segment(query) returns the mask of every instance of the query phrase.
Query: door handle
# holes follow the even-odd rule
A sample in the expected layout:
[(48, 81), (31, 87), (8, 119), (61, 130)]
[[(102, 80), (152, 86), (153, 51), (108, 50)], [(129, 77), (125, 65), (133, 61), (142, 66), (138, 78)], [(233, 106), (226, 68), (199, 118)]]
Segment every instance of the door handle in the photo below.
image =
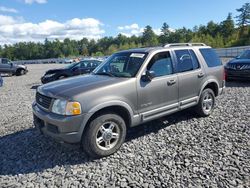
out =
[(176, 82), (176, 80), (170, 80), (166, 83), (168, 83), (168, 85), (174, 85)]
[(198, 74), (198, 78), (200, 78), (204, 77), (205, 74), (202, 72)]

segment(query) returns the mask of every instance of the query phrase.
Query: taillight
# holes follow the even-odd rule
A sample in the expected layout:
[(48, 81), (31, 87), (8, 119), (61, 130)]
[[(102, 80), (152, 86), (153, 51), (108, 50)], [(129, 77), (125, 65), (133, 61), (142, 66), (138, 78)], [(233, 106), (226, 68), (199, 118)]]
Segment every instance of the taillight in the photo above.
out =
[(225, 69), (223, 71), (223, 81), (225, 81), (227, 77), (227, 73)]

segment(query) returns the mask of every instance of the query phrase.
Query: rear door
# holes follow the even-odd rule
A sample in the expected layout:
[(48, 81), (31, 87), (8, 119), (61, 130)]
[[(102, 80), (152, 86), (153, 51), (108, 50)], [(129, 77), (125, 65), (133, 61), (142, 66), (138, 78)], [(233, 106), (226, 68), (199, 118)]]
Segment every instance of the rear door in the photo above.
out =
[(201, 68), (201, 67), (194, 51), (189, 49), (186, 49), (182, 50), (174, 50), (176, 57), (176, 67), (178, 74), (177, 74), (179, 85), (179, 97), (180, 107), (183, 108), (191, 106), (197, 103), (200, 90), (203, 78), (204, 78), (205, 74)]
[(206, 63), (207, 68), (206, 69), (206, 73), (212, 78), (218, 81), (219, 87), (220, 88), (224, 87), (225, 82), (223, 76), (224, 78), (224, 68), (220, 59), (216, 53), (214, 49), (210, 48), (201, 48), (199, 50), (203, 58)]

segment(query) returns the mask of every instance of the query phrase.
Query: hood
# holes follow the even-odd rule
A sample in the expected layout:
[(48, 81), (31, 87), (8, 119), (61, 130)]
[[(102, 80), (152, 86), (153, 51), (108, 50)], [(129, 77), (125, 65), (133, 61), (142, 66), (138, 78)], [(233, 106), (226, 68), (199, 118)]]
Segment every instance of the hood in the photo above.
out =
[(54, 74), (55, 73), (64, 71), (66, 69), (61, 68), (59, 69), (51, 69), (45, 72), (45, 75), (50, 74)]
[(227, 64), (250, 64), (250, 59), (234, 59), (232, 60)]
[(69, 99), (81, 93), (100, 88), (112, 85), (128, 80), (128, 78), (122, 78), (112, 77), (97, 75), (86, 75), (82, 76), (78, 76), (66, 79), (53, 82), (43, 85), (38, 88), (38, 92), (44, 95), (49, 96), (53, 98), (62, 98)]

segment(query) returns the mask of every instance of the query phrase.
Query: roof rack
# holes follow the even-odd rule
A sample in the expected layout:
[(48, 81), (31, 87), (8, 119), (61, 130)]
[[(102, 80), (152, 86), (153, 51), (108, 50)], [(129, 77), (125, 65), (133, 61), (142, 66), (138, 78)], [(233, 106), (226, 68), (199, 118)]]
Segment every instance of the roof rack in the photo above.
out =
[(206, 46), (206, 44), (202, 43), (171, 43), (163, 45), (163, 47), (171, 47), (186, 46)]

